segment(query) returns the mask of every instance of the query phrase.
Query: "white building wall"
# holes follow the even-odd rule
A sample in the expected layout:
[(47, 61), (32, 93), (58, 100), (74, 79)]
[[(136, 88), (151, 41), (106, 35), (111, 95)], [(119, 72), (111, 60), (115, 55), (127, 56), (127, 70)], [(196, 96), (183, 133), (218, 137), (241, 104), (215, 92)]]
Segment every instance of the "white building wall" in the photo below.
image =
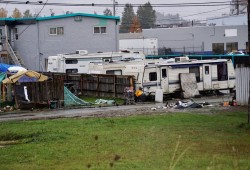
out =
[(158, 39), (156, 38), (143, 38), (141, 39), (123, 39), (119, 40), (119, 49), (122, 50), (131, 50), (143, 52), (146, 55), (158, 55)]

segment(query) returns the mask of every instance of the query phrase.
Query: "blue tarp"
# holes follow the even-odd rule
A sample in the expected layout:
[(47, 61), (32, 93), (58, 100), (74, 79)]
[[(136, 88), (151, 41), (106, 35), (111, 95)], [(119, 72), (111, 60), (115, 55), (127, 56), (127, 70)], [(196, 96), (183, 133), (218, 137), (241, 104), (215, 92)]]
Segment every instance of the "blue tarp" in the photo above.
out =
[(15, 65), (3, 64), (5, 63), (0, 63), (0, 72), (7, 72), (9, 67), (11, 67)]

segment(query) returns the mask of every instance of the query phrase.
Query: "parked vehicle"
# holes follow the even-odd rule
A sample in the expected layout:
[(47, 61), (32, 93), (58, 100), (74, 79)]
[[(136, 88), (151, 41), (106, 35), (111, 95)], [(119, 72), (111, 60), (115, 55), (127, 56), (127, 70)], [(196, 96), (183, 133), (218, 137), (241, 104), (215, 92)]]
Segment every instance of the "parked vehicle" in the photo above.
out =
[(169, 94), (174, 93), (181, 90), (180, 79), (180, 74), (185, 73), (194, 73), (195, 75), (198, 91), (206, 91), (226, 89), (233, 89), (235, 86), (235, 73), (232, 61), (225, 59), (203, 60), (189, 60), (186, 56), (181, 58), (176, 58), (174, 63), (171, 59), (170, 61), (164, 60), (144, 60), (140, 62), (122, 62), (122, 61), (110, 63), (90, 63), (89, 68), (89, 73), (102, 74), (129, 75), (133, 75), (136, 80), (136, 84), (137, 88), (142, 87), (145, 92), (154, 94), (157, 89), (162, 89), (164, 94)]
[(243, 51), (235, 51), (227, 53), (227, 55), (245, 55), (247, 54)]
[(94, 62), (109, 62), (120, 61), (124, 60), (125, 61), (132, 60), (136, 61), (137, 60), (141, 60), (145, 59), (145, 55), (144, 54), (140, 52), (128, 51), (115, 52), (95, 53), (91, 53), (89, 54), (87, 50), (77, 50), (76, 53), (64, 54), (59, 54), (55, 56), (50, 56), (48, 57), (47, 70), (49, 72), (72, 73), (88, 73), (89, 71), (89, 63)]

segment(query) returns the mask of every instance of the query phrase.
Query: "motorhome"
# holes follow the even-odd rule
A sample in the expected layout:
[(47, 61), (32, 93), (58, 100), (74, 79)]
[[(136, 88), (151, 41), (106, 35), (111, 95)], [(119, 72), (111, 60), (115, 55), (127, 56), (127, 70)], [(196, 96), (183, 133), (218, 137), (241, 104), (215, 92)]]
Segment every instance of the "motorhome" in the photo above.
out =
[(76, 53), (63, 54), (59, 54), (55, 56), (49, 56), (48, 58), (47, 67), (47, 71), (50, 72), (71, 73), (88, 73), (89, 71), (89, 63), (94, 62), (107, 62), (107, 63), (116, 61), (141, 60), (145, 59), (145, 55), (144, 54), (140, 52), (130, 51), (110, 52), (90, 53), (89, 54), (87, 50), (77, 50)]
[(170, 94), (181, 90), (180, 75), (184, 73), (190, 73), (194, 75), (194, 79), (196, 79), (197, 89), (200, 91), (208, 91), (226, 89), (233, 89), (235, 86), (235, 73), (232, 61), (227, 59), (197, 60), (190, 60), (186, 57), (182, 57), (169, 60), (157, 60), (153, 61), (147, 60), (143, 60), (143, 62), (137, 61), (138, 62), (132, 61), (124, 62), (122, 61), (110, 63), (90, 63), (89, 68), (89, 73), (102, 74), (130, 75), (134, 76), (136, 80), (136, 87), (142, 87), (144, 91), (151, 94), (155, 93), (156, 89), (162, 89), (164, 94)]

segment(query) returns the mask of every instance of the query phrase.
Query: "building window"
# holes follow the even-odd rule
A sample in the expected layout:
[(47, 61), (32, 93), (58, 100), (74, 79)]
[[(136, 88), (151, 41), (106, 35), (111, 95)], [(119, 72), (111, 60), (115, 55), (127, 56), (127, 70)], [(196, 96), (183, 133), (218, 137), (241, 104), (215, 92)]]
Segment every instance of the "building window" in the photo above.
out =
[(64, 33), (64, 28), (62, 27), (51, 27), (50, 30), (50, 35), (63, 35)]
[(66, 69), (66, 73), (78, 73), (78, 69)]
[(212, 47), (213, 54), (224, 54), (224, 43), (214, 43), (213, 42)]
[(209, 66), (205, 66), (205, 75), (209, 75)]
[(106, 27), (94, 27), (94, 34), (103, 34), (107, 33), (107, 31)]
[(226, 43), (226, 51), (229, 52), (237, 51), (238, 49), (238, 42), (229, 42), (231, 43)]
[(68, 64), (77, 64), (78, 62), (78, 60), (65, 60), (65, 63)]
[(14, 28), (14, 35), (16, 40), (18, 40), (18, 29), (16, 28)]
[(162, 78), (166, 78), (167, 77), (167, 73), (166, 69), (162, 69)]
[(157, 79), (157, 73), (155, 72), (150, 72), (149, 75), (149, 80), (152, 81), (156, 81)]
[(82, 16), (75, 16), (74, 19), (74, 21), (82, 21)]

